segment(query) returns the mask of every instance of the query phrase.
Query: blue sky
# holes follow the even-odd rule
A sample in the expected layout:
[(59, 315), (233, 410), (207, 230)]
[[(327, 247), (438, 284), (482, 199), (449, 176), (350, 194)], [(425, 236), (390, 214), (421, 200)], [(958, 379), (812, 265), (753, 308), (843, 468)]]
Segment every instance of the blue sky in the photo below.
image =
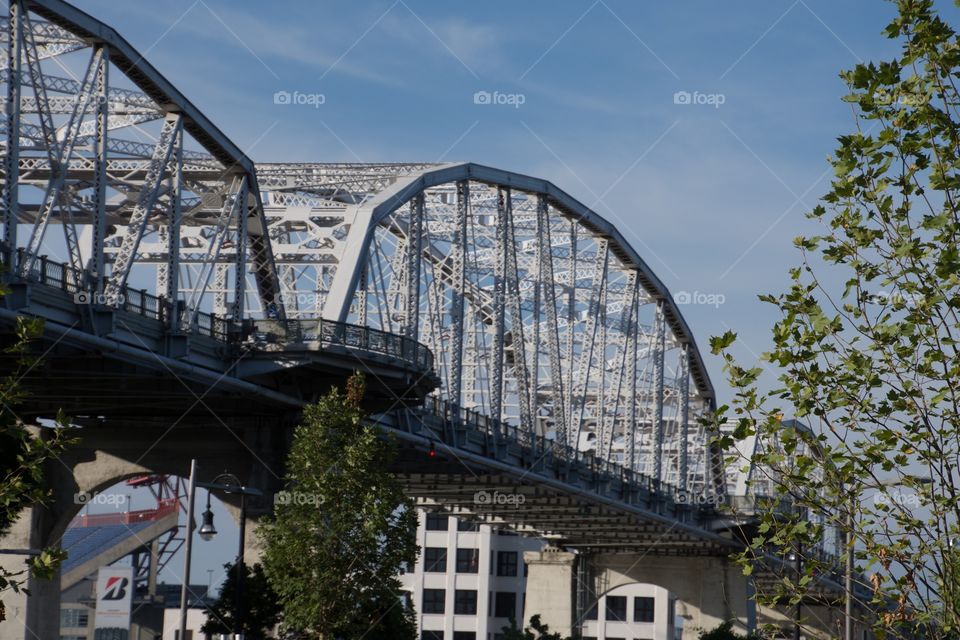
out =
[[(826, 160), (838, 136), (854, 125), (838, 72), (860, 61), (888, 58), (897, 48), (880, 33), (893, 14), (893, 4), (880, 0), (687, 1), (662, 3), (612, 0), (459, 3), (420, 0), (277, 2), (269, 4), (219, 0), (169, 0), (159, 3), (80, 0), (79, 6), (115, 27), (253, 158), (259, 161), (475, 161), (548, 178), (615, 223), (672, 291), (713, 294), (724, 304), (687, 305), (683, 309), (703, 349), (709, 336), (731, 328), (741, 333), (740, 357), (751, 361), (766, 348), (773, 311), (757, 301), (755, 295), (784, 287), (787, 267), (797, 259), (789, 241), (809, 227), (803, 215), (827, 189), (830, 174)], [(677, 91), (722, 96), (723, 105), (673, 103)], [(474, 104), (477, 91), (522, 96), (522, 104)], [(274, 104), (275, 92), (322, 96), (323, 104)], [(714, 383), (721, 388), (719, 364), (710, 358)]]
[[(760, 0), (657, 2), (630, 0), (442, 2), (438, 0), (325, 1), (166, 0), (162, 3), (77, 0), (77, 5), (116, 28), (256, 161), (473, 161), (548, 178), (616, 224), (672, 292), (711, 294), (723, 304), (686, 305), (682, 309), (704, 351), (709, 337), (731, 328), (741, 335), (737, 355), (750, 364), (768, 345), (774, 310), (756, 300), (757, 293), (779, 291), (787, 285), (787, 268), (798, 260), (791, 238), (812, 229), (803, 215), (828, 188), (830, 173), (826, 160), (838, 136), (853, 129), (853, 119), (838, 72), (862, 61), (887, 59), (898, 47), (880, 34), (895, 12), (892, 4), (881, 0)], [(275, 92), (322, 97), (323, 104), (274, 104)], [(504, 94), (512, 104), (474, 104), (475, 92)], [(701, 100), (724, 104), (674, 104), (675, 92), (699, 93)], [(721, 401), (726, 399), (717, 359), (707, 358)], [(955, 25), (958, 21), (952, 3), (941, 1), (940, 6)]]

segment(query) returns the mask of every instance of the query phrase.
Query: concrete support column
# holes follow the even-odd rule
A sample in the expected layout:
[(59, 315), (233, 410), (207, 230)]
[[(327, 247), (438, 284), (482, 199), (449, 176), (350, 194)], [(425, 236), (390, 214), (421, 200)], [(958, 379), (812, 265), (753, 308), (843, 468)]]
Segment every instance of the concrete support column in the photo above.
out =
[[(59, 638), (59, 608), (60, 598), (59, 575), (52, 580), (39, 580), (30, 578), (26, 586), (32, 592), (28, 598), (24, 593), (15, 594), (9, 589), (3, 592), (7, 620), (0, 622), (0, 640), (34, 640), (38, 638)], [(23, 512), (7, 534), (0, 539), (0, 549), (9, 550), (39, 549), (47, 542), (48, 519), (42, 509), (28, 509)], [(21, 571), (26, 569), (27, 555), (0, 554), (0, 565), (11, 571)]]
[(524, 619), (528, 625), (532, 615), (539, 615), (542, 623), (546, 624), (551, 632), (559, 632), (561, 636), (571, 636), (574, 630), (575, 604), (575, 564), (577, 556), (572, 553), (549, 548), (542, 552), (524, 552), (524, 561), (528, 568), (528, 574), (526, 582), (526, 602), (524, 612)]
[(665, 588), (677, 599), (676, 615), (683, 618), (685, 630), (692, 630), (694, 638), (699, 630), (709, 630), (726, 621), (733, 621), (735, 629), (742, 633), (755, 624), (756, 618), (752, 603), (747, 599), (752, 595), (748, 579), (732, 561), (722, 557), (673, 557), (631, 554), (592, 555), (593, 573), (597, 582), (595, 593), (602, 594), (617, 586), (636, 582), (651, 584)]

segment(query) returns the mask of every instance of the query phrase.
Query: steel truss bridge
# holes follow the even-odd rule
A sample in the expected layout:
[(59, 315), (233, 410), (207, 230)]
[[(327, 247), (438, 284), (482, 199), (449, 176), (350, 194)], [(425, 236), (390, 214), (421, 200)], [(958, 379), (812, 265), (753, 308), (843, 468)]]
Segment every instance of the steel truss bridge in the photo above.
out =
[[(61, 0), (11, 0), (2, 27), (2, 180), (0, 191), (6, 294), (0, 301), (0, 320), (7, 329), (20, 317), (44, 318), (43, 359), (24, 379), (31, 393), (20, 409), (26, 420), (49, 418), (62, 407), (85, 429), (177, 427), (170, 438), (218, 423), (237, 431), (252, 423), (288, 426), (299, 408), (356, 369), (367, 374), (377, 421), (395, 433), (403, 448), (396, 470), (420, 502), (542, 536), (574, 548), (682, 554), (726, 554), (737, 542), (715, 508), (726, 500), (725, 462), (699, 421), (715, 408), (715, 393), (692, 335), (667, 289), (614, 226), (548, 181), (476, 164), (255, 164), (114, 30)], [(481, 497), (490, 490), (525, 496), (523, 508)]]

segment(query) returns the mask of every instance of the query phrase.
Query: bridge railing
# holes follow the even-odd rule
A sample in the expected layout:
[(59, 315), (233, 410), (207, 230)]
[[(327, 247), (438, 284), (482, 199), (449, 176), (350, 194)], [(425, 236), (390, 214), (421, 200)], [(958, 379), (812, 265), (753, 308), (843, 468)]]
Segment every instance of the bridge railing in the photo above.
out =
[[(191, 333), (210, 337), (223, 342), (239, 340), (253, 333), (254, 339), (269, 342), (296, 343), (315, 342), (389, 356), (409, 363), (420, 371), (433, 372), (434, 356), (428, 347), (408, 337), (368, 327), (320, 319), (308, 320), (249, 320), (242, 324), (235, 322), (231, 318), (198, 311), (194, 319), (182, 303), (178, 305), (176, 321), (173, 325)], [(44, 255), (33, 255), (19, 247), (13, 258), (13, 267), (4, 277), (11, 277), (59, 289), (72, 296), (76, 304), (103, 304), (169, 324), (173, 306), (167, 298), (149, 293), (145, 290), (124, 286), (114, 298), (106, 300), (89, 272), (74, 268), (70, 264), (53, 261)], [(0, 245), (0, 255), (8, 255)]]
[(519, 427), (487, 416), (471, 409), (457, 407), (448, 401), (434, 396), (429, 396), (424, 400), (423, 410), (451, 424), (458, 425), (482, 434), (487, 438), (500, 444), (516, 444), (529, 446), (537, 460), (562, 460), (566, 464), (589, 470), (598, 478), (619, 481), (632, 490), (654, 495), (678, 505), (708, 508), (716, 505), (718, 501), (710, 500), (627, 468), (615, 462), (600, 458), (591, 451), (582, 451), (573, 447), (539, 435), (523, 433)]
[[(77, 304), (102, 304), (106, 303), (119, 309), (163, 322), (168, 322), (172, 312), (172, 305), (166, 297), (150, 294), (145, 290), (126, 286), (111, 300), (104, 299), (103, 294), (93, 283), (94, 278), (86, 271), (76, 269), (69, 264), (53, 261), (44, 255), (33, 255), (19, 247), (15, 254), (12, 272), (7, 274), (24, 280), (59, 289), (71, 295)], [(190, 326), (187, 310), (180, 304), (177, 315), (177, 325), (191, 332), (226, 342), (234, 335), (240, 336), (240, 325), (228, 318), (198, 311), (195, 323)]]
[(408, 337), (364, 326), (321, 319), (295, 320), (284, 320), (253, 320), (255, 340), (287, 344), (306, 343), (316, 342), (329, 346), (340, 347), (384, 355), (402, 360), (411, 364), (420, 371), (433, 371), (434, 356), (428, 347)]

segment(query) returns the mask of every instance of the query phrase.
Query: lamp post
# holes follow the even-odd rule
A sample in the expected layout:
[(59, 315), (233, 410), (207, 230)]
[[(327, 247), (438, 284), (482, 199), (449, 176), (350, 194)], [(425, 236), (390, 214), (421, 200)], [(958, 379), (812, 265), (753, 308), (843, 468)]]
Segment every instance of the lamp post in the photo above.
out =
[(239, 639), (243, 637), (242, 589), (244, 570), (245, 520), (245, 499), (247, 495), (262, 496), (262, 492), (255, 488), (243, 486), (235, 475), (227, 473), (220, 474), (211, 482), (197, 482), (197, 464), (195, 458), (191, 463), (191, 468), (188, 489), (188, 517), (185, 553), (184, 579), (181, 589), (179, 640), (183, 640), (186, 636), (188, 591), (189, 587), (192, 550), (192, 541), (194, 529), (194, 509), (196, 488), (200, 487), (208, 489), (206, 509), (202, 515), (203, 520), (199, 533), (204, 540), (210, 540), (218, 534), (214, 525), (210, 501), (210, 490), (217, 490), (240, 495), (239, 551), (236, 565), (237, 571), (237, 587), (235, 605), (236, 610), (235, 621), (235, 637)]
[(197, 486), (208, 489), (208, 496), (207, 507), (203, 515), (203, 524), (199, 533), (204, 540), (211, 540), (217, 533), (213, 521), (213, 515), (210, 505), (210, 490), (221, 490), (229, 494), (238, 494), (240, 498), (239, 529), (239, 546), (237, 559), (235, 563), (236, 579), (234, 628), (236, 638), (241, 639), (244, 634), (243, 586), (245, 574), (244, 552), (245, 546), (246, 496), (263, 496), (262, 491), (251, 487), (243, 486), (236, 475), (228, 473), (221, 473), (211, 482), (198, 482)]
[(193, 521), (197, 464), (196, 459), (191, 460), (188, 490), (187, 525), (183, 581), (181, 589), (179, 631), (178, 640), (184, 640), (186, 636), (187, 616), (187, 605), (191, 563), (192, 547), (192, 539), (194, 527)]
[[(795, 608), (794, 625), (794, 640), (801, 640), (802, 606), (802, 597), (797, 603)], [(794, 566), (797, 576), (798, 584), (800, 580), (802, 569), (802, 547), (798, 544), (797, 549), (790, 554), (789, 559), (794, 562)]]

